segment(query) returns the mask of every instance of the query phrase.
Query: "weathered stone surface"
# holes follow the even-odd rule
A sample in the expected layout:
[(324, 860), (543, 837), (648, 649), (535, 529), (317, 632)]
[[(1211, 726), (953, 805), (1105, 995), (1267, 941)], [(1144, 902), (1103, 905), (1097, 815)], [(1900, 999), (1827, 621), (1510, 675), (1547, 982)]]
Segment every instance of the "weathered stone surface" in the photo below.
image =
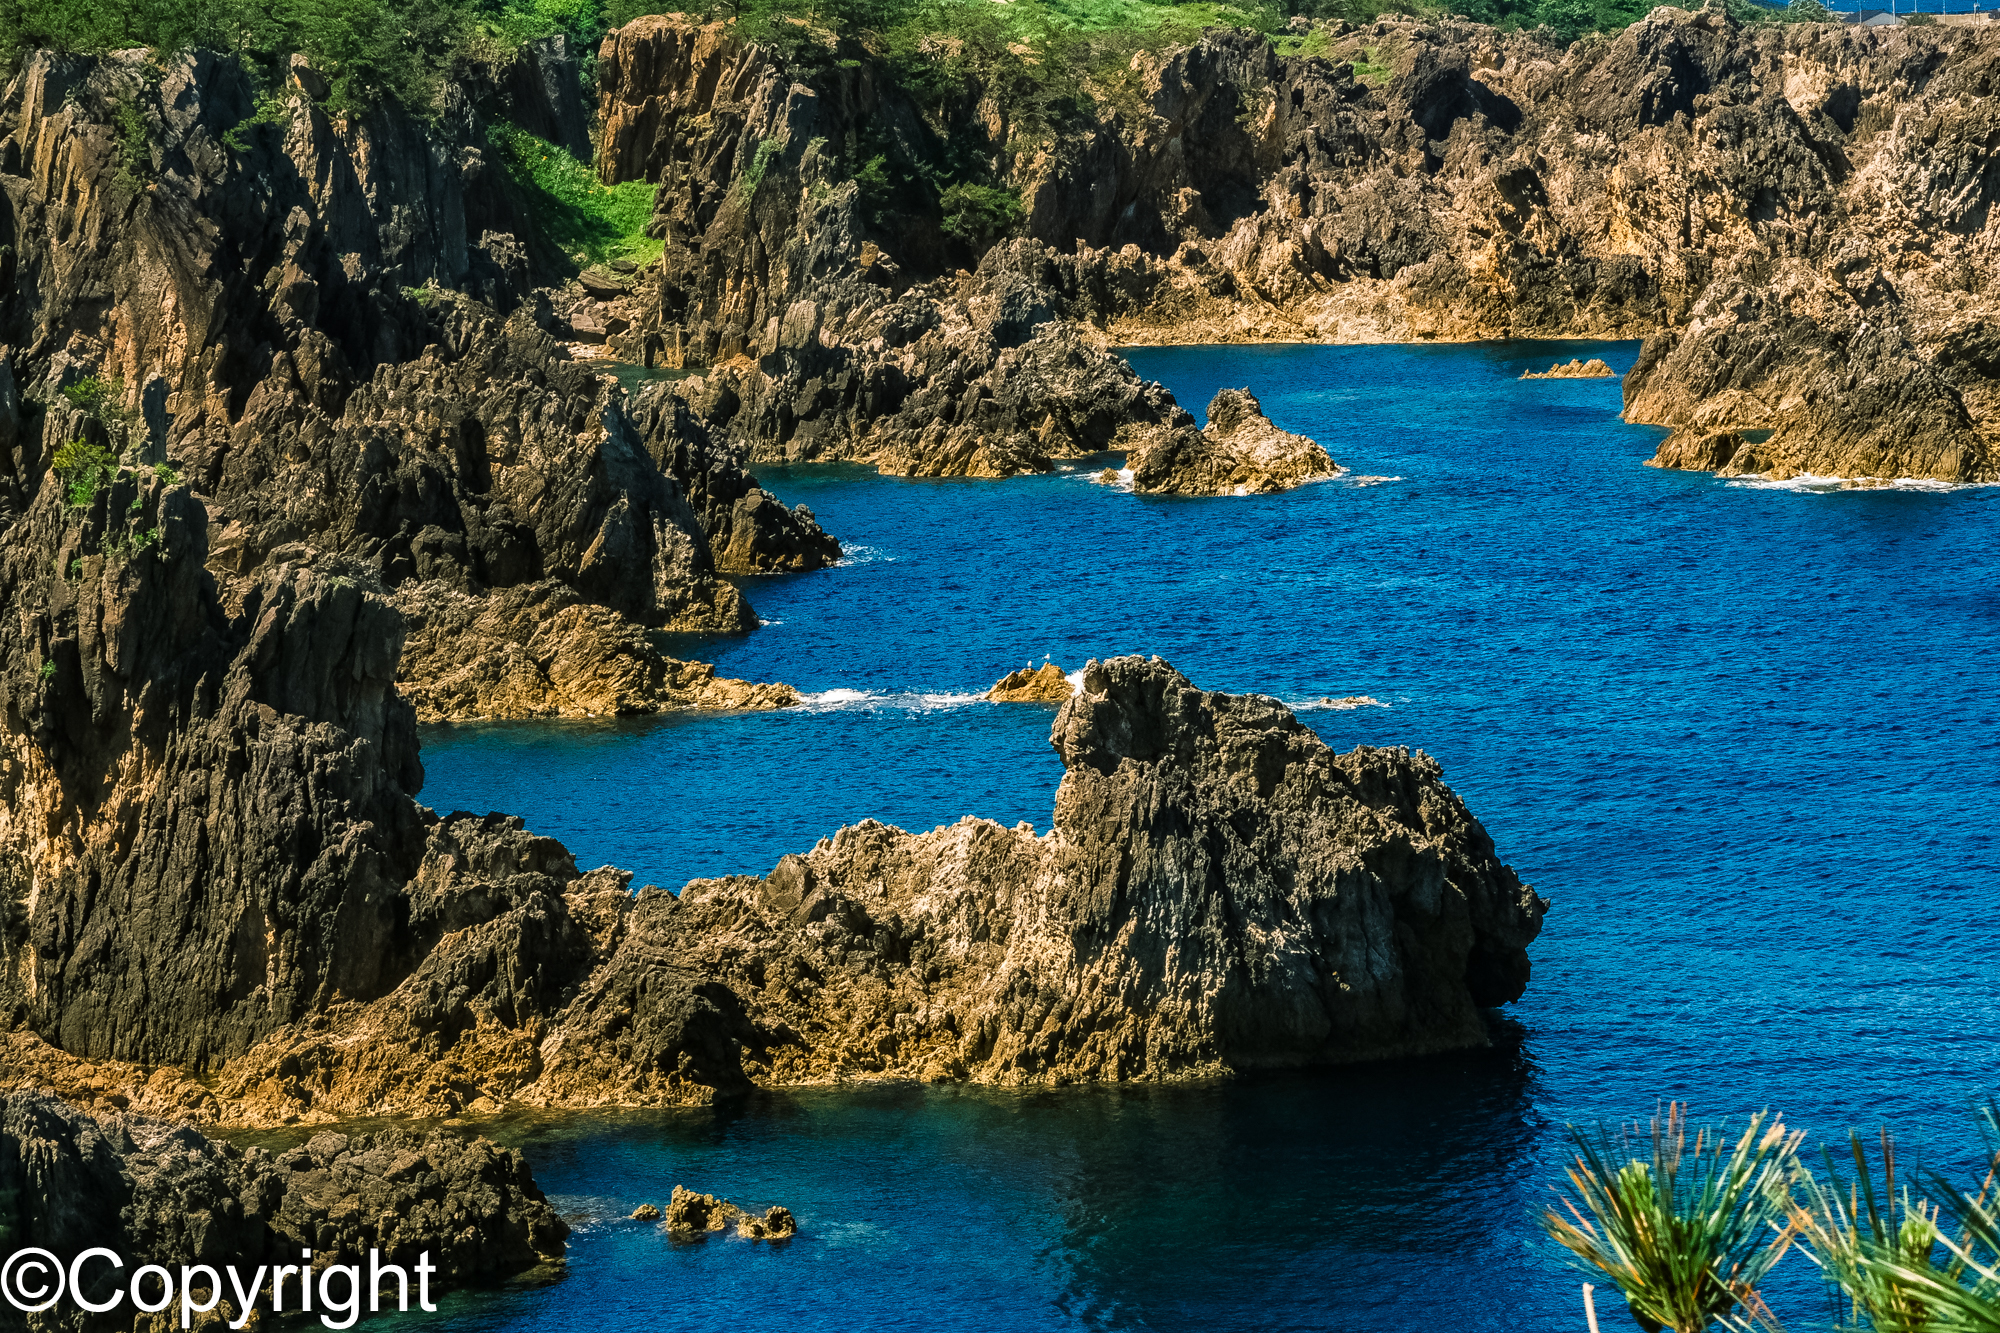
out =
[(1181, 431), (1130, 457), (1135, 491), (1190, 495), (1225, 495), (1279, 491), (1338, 474), (1340, 469), (1316, 441), (1277, 429), (1263, 413), (1260, 402), (1246, 390), (1220, 390), (1208, 407), (1208, 424), (1201, 432)]
[(544, 582), (473, 597), (433, 582), (405, 586), (395, 600), (407, 623), (400, 692), (414, 706), (419, 722), (646, 714), (684, 708), (764, 709), (795, 706), (799, 696), (790, 686), (718, 678), (712, 665), (678, 660), (661, 651), (659, 635), (603, 606), (584, 603), (566, 585)]
[[(313, 1250), (315, 1266), (366, 1261), (371, 1250), (409, 1272), (421, 1253), (429, 1252), (432, 1298), (445, 1289), (562, 1261), (568, 1228), (549, 1206), (518, 1154), (488, 1142), (443, 1131), (346, 1135), (327, 1132), (281, 1154), (212, 1141), (190, 1128), (130, 1114), (91, 1115), (44, 1094), (17, 1091), (0, 1096), (0, 1221), (9, 1236), (67, 1257), (102, 1246), (124, 1258), (124, 1271), (97, 1265), (83, 1295), (104, 1303), (140, 1263), (238, 1265), (246, 1282), (258, 1264), (299, 1264), (302, 1250)], [(129, 1308), (124, 1321), (62, 1327), (131, 1327)], [(297, 1277), (285, 1295), (296, 1305)]]
[(995, 684), (989, 691), (987, 697), (998, 702), (1061, 702), (1071, 697), (1074, 687), (1060, 667), (1046, 661), (1040, 668), (1023, 668), (1010, 673)]
[(52, 473), (30, 511), (0, 540), (0, 719), (0, 862), (14, 905), (4, 941), (8, 1003), (37, 1032), (77, 1055), (194, 1066), (223, 1059), (339, 995), (374, 995), (391, 983), (397, 959), (395, 888), (415, 865), (422, 829), (409, 794), (421, 785), (413, 716), (392, 685), (403, 626), (392, 605), (361, 578), (282, 564), (244, 589), (240, 615), (225, 615), (204, 566), (205, 515), (185, 485), (167, 485), (143, 468), (102, 487), (86, 509), (69, 508)]

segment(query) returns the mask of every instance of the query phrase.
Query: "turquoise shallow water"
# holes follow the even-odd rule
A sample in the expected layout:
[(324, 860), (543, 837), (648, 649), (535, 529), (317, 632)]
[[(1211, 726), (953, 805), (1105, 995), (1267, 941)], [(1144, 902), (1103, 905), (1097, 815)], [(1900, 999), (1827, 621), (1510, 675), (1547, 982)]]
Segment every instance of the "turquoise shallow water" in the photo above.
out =
[[(1388, 707), (1301, 714), (1333, 745), (1408, 743), (1434, 753), (1515, 868), (1554, 900), (1528, 996), (1497, 1019), (1491, 1051), (1208, 1087), (1010, 1093), (900, 1088), (777, 1093), (720, 1112), (515, 1125), (546, 1188), (579, 1215), (611, 1217), (680, 1183), (797, 1210), (806, 1234), (777, 1252), (731, 1241), (678, 1249), (649, 1227), (605, 1220), (580, 1227), (568, 1279), (537, 1291), (459, 1296), (441, 1320), (454, 1328), (586, 1329), (609, 1315), (857, 1328), (1581, 1329), (1576, 1283), (1530, 1220), (1559, 1166), (1563, 1121), (1644, 1115), (1659, 1097), (1688, 1097), (1699, 1117), (1773, 1106), (1822, 1138), (1887, 1119), (1940, 1163), (1972, 1147), (1971, 1097), (2000, 1088), (1993, 968), (2000, 749), (1990, 687), (2000, 639), (2000, 488), (1819, 494), (1643, 468), (1659, 432), (1618, 422), (1618, 381), (1518, 381), (1519, 372), (1583, 353), (1629, 367), (1636, 345), (1517, 343), (1467, 347), (1143, 349), (1130, 359), (1197, 407), (1221, 386), (1250, 386), (1279, 425), (1315, 436), (1352, 475), (1280, 496), (1154, 501), (1089, 483), (1096, 468), (1002, 482), (901, 480), (838, 466), (759, 474), (786, 501), (808, 503), (851, 552), (844, 568), (745, 584), (768, 627), (742, 640), (686, 645), (733, 675), (790, 680), (815, 701), (781, 714), (427, 729), (427, 804), (518, 812), (579, 855), (673, 887), (696, 875), (757, 870), (864, 816), (921, 829), (971, 813), (1046, 827), (1060, 767), (1046, 743), (1051, 709), (976, 701), (1003, 671), (1050, 655), (1067, 669), (1114, 652), (1161, 653), (1206, 688), (1260, 691), (1293, 701), (1367, 693)], [(1822, 1314), (1801, 1264), (1778, 1293), (1794, 1316)]]

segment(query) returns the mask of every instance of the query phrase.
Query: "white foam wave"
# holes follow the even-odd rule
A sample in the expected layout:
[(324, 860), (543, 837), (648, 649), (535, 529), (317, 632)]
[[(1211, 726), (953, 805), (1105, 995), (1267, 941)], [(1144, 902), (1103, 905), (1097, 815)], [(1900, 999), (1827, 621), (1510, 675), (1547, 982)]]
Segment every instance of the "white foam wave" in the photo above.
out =
[(898, 558), (875, 547), (862, 545), (844, 548), (843, 557), (832, 566), (836, 568), (882, 562), (893, 562)]
[(1725, 484), (1732, 487), (1816, 494), (1841, 494), (1888, 490), (1936, 493), (1985, 488), (1999, 483), (1954, 483), (1924, 478), (1872, 479), (1854, 480), (1814, 474), (1802, 474), (1782, 480), (1774, 479), (1767, 474), (1752, 474), (1726, 480)]
[(759, 617), (759, 623), (760, 627), (771, 627), (781, 625), (785, 622), (781, 620), (776, 620), (763, 618)]
[(844, 688), (837, 688), (818, 692), (801, 694), (799, 708), (808, 712), (854, 711), (859, 712), (894, 711), (922, 713), (952, 709), (988, 702), (984, 693), (897, 691), (869, 691)]
[(1065, 678), (1071, 685), (1073, 695), (1082, 693), (1084, 669), (1080, 668), (1072, 672), (1066, 673)]

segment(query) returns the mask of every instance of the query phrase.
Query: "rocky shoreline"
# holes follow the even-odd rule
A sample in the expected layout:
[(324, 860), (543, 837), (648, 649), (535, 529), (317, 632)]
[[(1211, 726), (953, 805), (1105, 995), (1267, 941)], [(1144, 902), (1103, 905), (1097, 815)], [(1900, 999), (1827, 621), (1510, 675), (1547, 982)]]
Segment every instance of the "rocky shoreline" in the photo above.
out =
[[(1660, 10), (1612, 38), (1575, 44), (1453, 20), (1310, 24), (1316, 55), (1226, 28), (1131, 60), (1129, 88), (1084, 99), (1071, 133), (1036, 139), (980, 89), (922, 106), (878, 60), (796, 64), (727, 23), (649, 16), (611, 32), (596, 57), (600, 141), (593, 148), (575, 55), (558, 40), (446, 89), (437, 107), (330, 114), (306, 65), (271, 109), (240, 65), (214, 53), (27, 54), (0, 102), (0, 744), (1, 1040), (0, 1164), (59, 1163), (24, 1189), (52, 1209), (81, 1180), (136, 1202), (88, 1235), (166, 1255), (195, 1216), (226, 1217), (217, 1252), (251, 1259), (304, 1238), (339, 1249), (461, 1236), (453, 1274), (486, 1277), (559, 1258), (563, 1231), (515, 1156), (443, 1137), (320, 1138), (268, 1162), (172, 1125), (316, 1126), (367, 1114), (443, 1118), (506, 1108), (698, 1105), (757, 1086), (882, 1078), (1025, 1084), (1181, 1078), (1458, 1048), (1485, 1040), (1482, 1010), (1520, 996), (1547, 903), (1516, 878), (1426, 755), (1366, 748), (1339, 756), (1271, 699), (1205, 693), (1164, 663), (1127, 657), (1010, 675), (991, 697), (1051, 704), (1063, 778), (1048, 834), (973, 818), (922, 834), (862, 823), (752, 876), (641, 890), (505, 817), (424, 808), (418, 722), (792, 707), (797, 691), (670, 655), (670, 633), (752, 633), (754, 579), (836, 564), (839, 539), (759, 486), (752, 468), (840, 460), (903, 476), (1001, 478), (1112, 450), (1138, 493), (1213, 497), (1280, 490), (1339, 472), (1325, 447), (1274, 427), (1247, 390), (1217, 395), (1206, 427), (1116, 354), (1133, 342), (1643, 338), (1622, 393), (1625, 419), (1670, 427), (1652, 465), (1769, 478), (2000, 480), (2000, 338), (1988, 105), (2000, 80), (2000, 32), (1739, 24), (1714, 8)], [(503, 120), (589, 158), (605, 183), (651, 182), (654, 262), (614, 268), (553, 250), (490, 133)], [(884, 209), (863, 147), (912, 179), (947, 138), (988, 164), (1022, 216), (990, 245), (946, 242), (936, 201)], [(630, 392), (573, 347), (687, 375)], [(367, 1208), (412, 1218), (408, 1235), (368, 1229)]]

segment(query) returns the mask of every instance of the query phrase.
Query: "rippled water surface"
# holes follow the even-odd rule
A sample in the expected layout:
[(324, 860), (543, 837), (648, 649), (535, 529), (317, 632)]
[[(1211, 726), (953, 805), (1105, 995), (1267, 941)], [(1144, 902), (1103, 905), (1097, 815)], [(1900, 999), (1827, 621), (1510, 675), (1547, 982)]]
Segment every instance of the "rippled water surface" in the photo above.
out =
[[(779, 714), (428, 729), (426, 803), (517, 812), (578, 854), (671, 887), (697, 875), (761, 871), (845, 823), (870, 816), (918, 830), (971, 813), (1046, 827), (1060, 767), (1046, 740), (1052, 709), (977, 701), (1006, 669), (1127, 652), (1162, 654), (1202, 686), (1308, 700), (1365, 693), (1388, 706), (1301, 714), (1333, 745), (1406, 744), (1433, 752), (1516, 870), (1554, 900), (1527, 997), (1498, 1018), (1490, 1051), (1215, 1086), (1042, 1092), (896, 1087), (771, 1094), (723, 1111), (514, 1124), (546, 1189), (582, 1218), (566, 1280), (531, 1291), (456, 1297), (441, 1320), (455, 1329), (587, 1329), (607, 1320), (807, 1327), (1447, 1330), (1583, 1328), (1576, 1284), (1531, 1220), (1559, 1168), (1564, 1121), (1640, 1115), (1672, 1096), (1713, 1117), (1770, 1105), (1821, 1137), (1888, 1119), (1941, 1163), (1973, 1145), (1969, 1099), (2000, 1086), (1994, 967), (2000, 744), (1992, 686), (2000, 646), (2000, 488), (1822, 493), (1645, 469), (1659, 432), (1618, 422), (1618, 381), (1519, 381), (1519, 373), (1582, 353), (1629, 367), (1637, 345), (1517, 343), (1471, 347), (1144, 349), (1130, 359), (1196, 408), (1222, 386), (1250, 386), (1279, 425), (1318, 438), (1350, 474), (1282, 496), (1160, 501), (1090, 483), (1102, 460), (1042, 478), (912, 482), (845, 466), (759, 473), (771, 491), (812, 508), (850, 552), (842, 568), (745, 584), (767, 628), (743, 640), (685, 645), (735, 676), (791, 681), (814, 701)], [(732, 1241), (677, 1248), (650, 1226), (611, 1220), (678, 1183), (797, 1210), (805, 1234), (779, 1249)], [(1797, 1263), (1780, 1296), (1807, 1323), (1823, 1313)]]

